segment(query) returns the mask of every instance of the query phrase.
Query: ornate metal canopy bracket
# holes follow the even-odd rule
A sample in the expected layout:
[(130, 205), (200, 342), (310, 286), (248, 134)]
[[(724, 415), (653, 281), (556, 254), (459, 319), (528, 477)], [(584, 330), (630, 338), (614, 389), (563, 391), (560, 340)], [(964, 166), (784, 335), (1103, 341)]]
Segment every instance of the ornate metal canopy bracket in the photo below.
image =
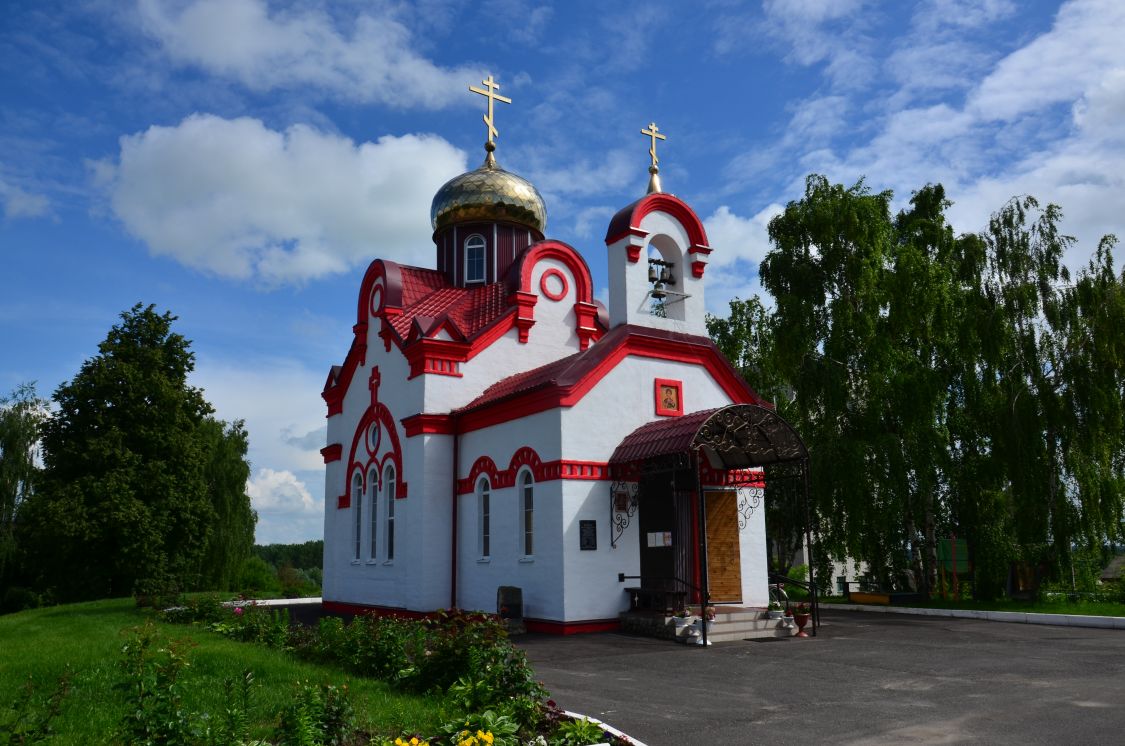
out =
[(611, 538), (611, 547), (616, 548), (617, 541), (628, 527), (638, 508), (638, 483), (634, 481), (614, 481), (610, 486)]
[(748, 524), (749, 520), (753, 513), (761, 504), (764, 494), (764, 489), (760, 487), (752, 487), (739, 490), (739, 499), (737, 508), (739, 513), (738, 524), (740, 530), (744, 530)]

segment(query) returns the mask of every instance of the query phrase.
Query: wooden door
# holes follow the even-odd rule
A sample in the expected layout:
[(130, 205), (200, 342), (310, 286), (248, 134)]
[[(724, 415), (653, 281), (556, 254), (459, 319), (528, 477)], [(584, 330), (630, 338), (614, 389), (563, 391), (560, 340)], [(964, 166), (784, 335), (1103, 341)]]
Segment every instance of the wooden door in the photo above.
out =
[(736, 491), (707, 491), (706, 498), (707, 565), (709, 590), (713, 602), (742, 602), (737, 495)]

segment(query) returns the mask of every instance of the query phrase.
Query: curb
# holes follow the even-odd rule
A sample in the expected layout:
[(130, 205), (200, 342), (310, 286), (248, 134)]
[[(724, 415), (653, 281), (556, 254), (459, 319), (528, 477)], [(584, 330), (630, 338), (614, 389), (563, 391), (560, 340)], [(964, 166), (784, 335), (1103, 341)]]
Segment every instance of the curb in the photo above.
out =
[(901, 607), (861, 604), (833, 604), (824, 604), (823, 609), (835, 609), (936, 617), (946, 617), (989, 621), (1075, 627), (1125, 630), (1125, 617), (1057, 614), (1030, 612), (1017, 612)]
[[(564, 711), (564, 714), (574, 719), (580, 720), (584, 718), (593, 723), (598, 725), (606, 732), (614, 736), (627, 739), (634, 746), (647, 746), (643, 742), (626, 734), (621, 731), (594, 717), (570, 711)], [(600, 744), (598, 746), (604, 746)]]

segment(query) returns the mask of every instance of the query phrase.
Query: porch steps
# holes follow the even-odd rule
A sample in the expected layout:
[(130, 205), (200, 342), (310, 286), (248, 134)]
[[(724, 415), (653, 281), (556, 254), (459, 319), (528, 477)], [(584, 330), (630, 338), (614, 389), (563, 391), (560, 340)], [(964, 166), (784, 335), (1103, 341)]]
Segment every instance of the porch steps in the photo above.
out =
[(784, 620), (773, 620), (766, 618), (765, 610), (750, 608), (740, 608), (736, 610), (724, 611), (722, 606), (717, 606), (716, 615), (707, 639), (712, 642), (725, 642), (752, 639), (791, 637), (796, 634), (796, 629), (786, 627)]
[[(796, 629), (786, 627), (784, 620), (769, 620), (764, 609), (749, 607), (726, 607), (719, 605), (716, 609), (716, 616), (708, 633), (708, 641), (713, 642), (724, 642), (751, 639), (782, 638), (796, 635)], [(630, 633), (690, 643), (693, 639), (686, 630), (677, 636), (675, 618), (646, 612), (625, 612), (620, 615), (623, 630)]]

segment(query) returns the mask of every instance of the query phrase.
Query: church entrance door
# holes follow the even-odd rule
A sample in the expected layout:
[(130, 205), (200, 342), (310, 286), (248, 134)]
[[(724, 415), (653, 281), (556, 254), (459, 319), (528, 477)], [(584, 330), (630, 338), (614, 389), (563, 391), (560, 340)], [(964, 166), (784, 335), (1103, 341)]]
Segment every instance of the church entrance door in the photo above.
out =
[(737, 506), (737, 493), (732, 490), (706, 491), (707, 562), (707, 575), (711, 601), (722, 603), (742, 603), (741, 566)]

